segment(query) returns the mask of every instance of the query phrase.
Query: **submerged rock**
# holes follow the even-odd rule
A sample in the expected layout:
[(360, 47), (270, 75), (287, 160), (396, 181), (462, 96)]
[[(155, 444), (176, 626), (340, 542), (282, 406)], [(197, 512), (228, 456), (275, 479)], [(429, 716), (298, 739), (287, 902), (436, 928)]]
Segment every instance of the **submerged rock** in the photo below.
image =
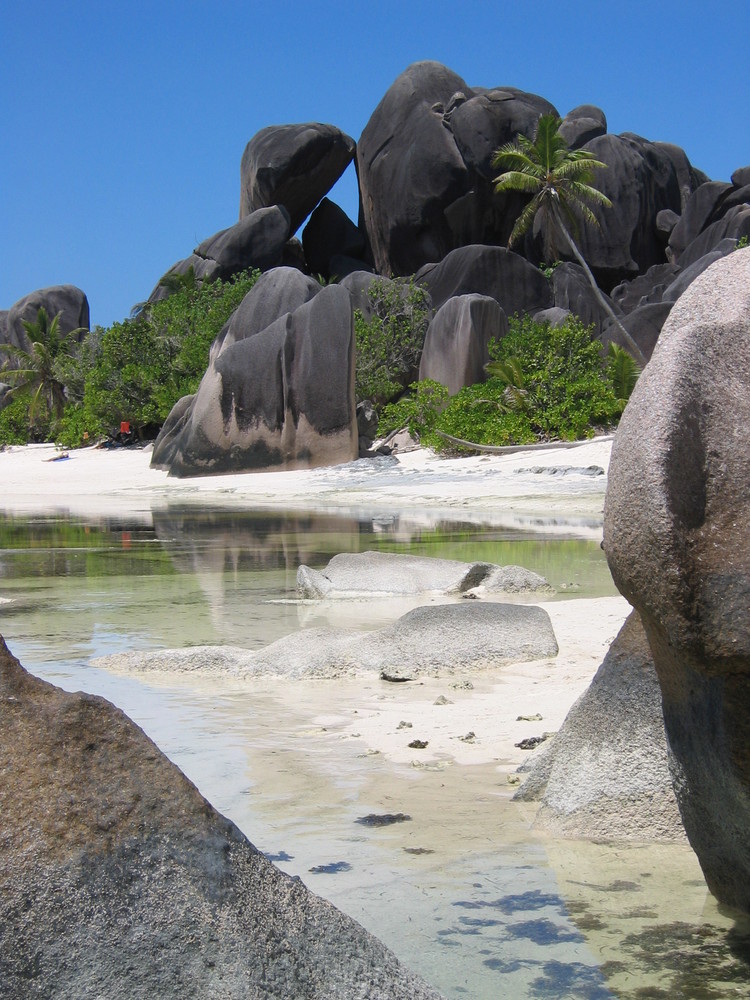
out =
[(129, 718), (102, 698), (65, 692), (26, 673), (0, 639), (0, 841), (4, 859), (0, 871), (0, 965), (3, 970), (2, 995), (9, 1000), (103, 996), (117, 1000), (249, 997), (259, 1000), (381, 998), (439, 1000), (437, 993), (403, 967), (384, 946), (348, 917), (273, 866), (230, 821), (219, 814)]

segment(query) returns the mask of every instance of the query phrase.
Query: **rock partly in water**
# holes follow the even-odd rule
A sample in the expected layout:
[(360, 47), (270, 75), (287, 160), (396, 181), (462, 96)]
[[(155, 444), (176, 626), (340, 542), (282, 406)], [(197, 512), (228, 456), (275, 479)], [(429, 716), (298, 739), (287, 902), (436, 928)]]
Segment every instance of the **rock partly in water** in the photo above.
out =
[(246, 679), (263, 676), (278, 676), (290, 679), (329, 679), (369, 672), (391, 680), (407, 681), (424, 675), (445, 676), (495, 668), (505, 663), (557, 656), (557, 644), (548, 614), (540, 607), (494, 603), (469, 602), (416, 608), (392, 624), (375, 631), (363, 633), (344, 629), (316, 628), (297, 631), (257, 651), (226, 647), (192, 647), (184, 649), (116, 654), (93, 661), (97, 667), (124, 672), (160, 672), (202, 674), (208, 676), (224, 675)]
[(574, 704), (549, 748), (533, 768), (515, 798), (541, 801), (534, 825), (558, 837), (636, 841), (684, 841), (684, 833), (669, 771), (659, 685), (650, 651), (640, 620), (634, 611), (620, 631), (587, 691)]
[(551, 591), (549, 584), (540, 576), (517, 566), (500, 567), (489, 563), (471, 563), (428, 557), (372, 551), (360, 553), (341, 553), (333, 557), (325, 568), (319, 571), (303, 565), (298, 568), (297, 587), (299, 595), (308, 598), (342, 598), (366, 595), (405, 595), (434, 592), (443, 593), (464, 593), (482, 585), (490, 592)]
[(4, 859), (0, 871), (0, 964), (3, 970), (2, 995), (9, 1000), (26, 1000), (30, 997), (107, 997), (116, 1000), (250, 997), (259, 1000), (381, 998), (439, 1000), (436, 992), (401, 966), (392, 954), (364, 929), (266, 860), (231, 822), (219, 814), (131, 720), (102, 698), (65, 692), (26, 673), (0, 639), (0, 841)]
[(661, 689), (676, 793), (688, 837), (698, 857), (712, 893), (722, 902), (750, 913), (750, 626), (750, 492), (750, 450), (747, 446), (750, 417), (750, 249), (730, 253), (699, 276), (675, 304), (653, 356), (627, 406), (613, 446), (605, 508), (604, 546), (616, 585), (640, 613), (653, 654)]

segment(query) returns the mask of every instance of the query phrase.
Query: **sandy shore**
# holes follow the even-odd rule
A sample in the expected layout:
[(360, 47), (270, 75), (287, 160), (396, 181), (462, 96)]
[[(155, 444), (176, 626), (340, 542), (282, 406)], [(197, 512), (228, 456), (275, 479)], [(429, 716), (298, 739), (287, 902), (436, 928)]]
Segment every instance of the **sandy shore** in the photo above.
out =
[[(305, 471), (275, 472), (176, 479), (150, 467), (151, 447), (119, 449), (85, 449), (60, 452), (51, 445), (9, 447), (0, 453), (0, 509), (8, 513), (67, 513), (82, 516), (109, 514), (147, 515), (151, 510), (171, 505), (207, 504), (343, 512), (356, 509), (386, 514), (396, 508), (432, 515), (436, 510), (460, 512), (462, 517), (516, 526), (533, 526), (534, 519), (562, 517), (567, 523), (596, 527), (601, 516), (611, 440), (592, 440), (574, 448), (531, 450), (512, 454), (445, 459), (421, 449), (392, 458), (360, 461), (341, 466)], [(550, 470), (580, 470), (593, 467), (604, 474), (585, 475), (574, 472), (551, 474)]]

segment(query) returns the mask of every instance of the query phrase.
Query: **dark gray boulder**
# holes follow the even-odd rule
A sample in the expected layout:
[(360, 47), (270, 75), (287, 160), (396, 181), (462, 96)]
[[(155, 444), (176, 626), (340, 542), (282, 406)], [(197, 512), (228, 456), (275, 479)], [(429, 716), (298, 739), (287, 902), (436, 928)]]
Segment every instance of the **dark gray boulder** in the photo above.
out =
[(660, 689), (648, 643), (637, 613), (633, 612), (621, 629), (586, 692), (574, 703), (557, 735), (536, 764), (531, 760), (528, 778), (514, 798), (541, 803), (533, 825), (553, 836), (586, 839), (634, 841), (682, 841), (685, 836), (669, 771)]
[[(600, 334), (604, 322), (607, 318), (607, 314), (598, 299), (582, 267), (573, 262), (564, 262), (557, 265), (553, 271), (551, 281), (555, 307), (566, 310), (574, 314), (587, 326), (593, 325), (596, 335)], [(614, 313), (618, 312), (617, 303), (611, 303)], [(607, 294), (601, 292), (605, 299)]]
[(682, 206), (682, 194), (680, 180), (671, 157), (660, 145), (629, 133), (618, 135), (606, 134), (587, 143), (585, 148), (607, 165), (607, 169), (597, 171), (594, 183), (613, 203), (613, 209), (599, 209), (596, 213), (600, 225), (582, 227), (579, 240), (580, 249), (602, 287), (606, 289), (621, 281), (632, 277), (664, 259), (664, 247), (655, 225), (656, 216), (661, 210), (670, 209), (679, 213)]
[(485, 381), (486, 377), (484, 367), (489, 360), (489, 346), (491, 341), (502, 338), (508, 331), (507, 318), (495, 299), (483, 295), (467, 294), (450, 298), (438, 311), (428, 327), (419, 368), (419, 379), (433, 379), (446, 387), (452, 396), (463, 387)]
[(322, 1000), (439, 999), (437, 993), (399, 964), (394, 955), (360, 926), (268, 862), (231, 822), (219, 814), (129, 718), (101, 697), (67, 693), (25, 672), (0, 638), (0, 841), (4, 853), (0, 874), (0, 965), (3, 971), (2, 996), (11, 1000), (109, 997), (113, 1000), (181, 1000), (185, 997)]
[(241, 221), (229, 228), (221, 231), (203, 241), (193, 253), (209, 263), (216, 262), (210, 277), (226, 280), (246, 268), (257, 268), (264, 271), (281, 264), (285, 245), (291, 233), (290, 218), (285, 208), (278, 206), (259, 209), (243, 217)]
[(194, 253), (188, 257), (175, 263), (162, 277), (149, 295), (147, 302), (152, 303), (164, 300), (169, 297), (172, 292), (165, 280), (171, 275), (186, 275), (192, 267), (197, 282), (211, 281), (220, 276), (220, 267), (215, 260), (203, 258)]
[(710, 222), (722, 200), (732, 188), (732, 184), (711, 181), (701, 185), (694, 191), (681, 212), (679, 220), (672, 230), (669, 240), (669, 246), (673, 259), (679, 262), (680, 256), (685, 249), (704, 229)]
[[(646, 359), (650, 358), (672, 306), (672, 302), (656, 302), (640, 306), (620, 319), (621, 324), (627, 331), (635, 342)], [(601, 337), (602, 342), (605, 347), (612, 341), (628, 351), (632, 350), (625, 340), (619, 327), (611, 321), (604, 324)]]
[(680, 266), (674, 263), (664, 263), (654, 265), (643, 274), (617, 285), (611, 292), (612, 301), (621, 313), (630, 313), (641, 306), (660, 301), (665, 290), (674, 280), (681, 270)]
[(532, 314), (555, 304), (550, 283), (540, 270), (519, 255), (502, 247), (472, 245), (455, 249), (438, 264), (425, 266), (416, 274), (416, 281), (426, 288), (436, 309), (454, 296), (473, 293), (492, 297), (497, 301), (507, 316), (526, 313)]
[(655, 222), (657, 232), (664, 241), (667, 244), (675, 227), (681, 218), (673, 209), (663, 209), (657, 213)]
[(30, 345), (23, 325), (24, 321), (36, 323), (39, 309), (44, 308), (51, 320), (60, 312), (59, 326), (61, 333), (65, 334), (77, 329), (88, 331), (90, 324), (89, 304), (86, 295), (81, 289), (71, 285), (59, 285), (40, 289), (30, 293), (13, 304), (7, 314), (7, 324), (5, 334), (6, 342), (27, 351)]
[(245, 296), (212, 345), (209, 360), (214, 361), (224, 349), (239, 341), (255, 335), (266, 329), (280, 317), (293, 312), (320, 292), (321, 286), (316, 280), (303, 274), (295, 268), (277, 267), (263, 274)]
[(685, 828), (713, 894), (723, 903), (750, 913), (750, 732), (750, 544), (746, 527), (750, 521), (750, 451), (746, 446), (750, 414), (750, 249), (730, 253), (699, 276), (675, 304), (650, 363), (644, 371), (623, 415), (612, 451), (604, 521), (604, 547), (616, 585), (639, 612), (651, 647), (661, 688), (674, 785)]
[(730, 180), (731, 180), (733, 186), (738, 187), (742, 187), (750, 185), (750, 165), (738, 168), (732, 173)]
[(313, 212), (302, 234), (302, 244), (306, 260), (311, 272), (328, 278), (332, 276), (343, 277), (331, 269), (331, 259), (340, 255), (361, 261), (364, 256), (366, 248), (365, 236), (338, 205), (324, 198)]
[(579, 149), (588, 142), (607, 133), (607, 122), (605, 114), (599, 107), (592, 105), (581, 105), (568, 112), (562, 121), (560, 132), (570, 149)]
[(277, 205), (285, 208), (291, 220), (291, 232), (295, 232), (305, 219), (336, 182), (354, 157), (355, 141), (335, 126), (318, 123), (305, 123), (266, 127), (257, 133), (246, 146), (241, 164), (240, 220), (260, 209)]
[(698, 276), (712, 264), (728, 253), (733, 252), (736, 247), (736, 242), (730, 239), (721, 241), (717, 248), (700, 257), (693, 263), (684, 268), (680, 269), (672, 281), (666, 287), (661, 296), (663, 302), (675, 302)]
[(172, 475), (187, 476), (272, 469), (308, 468), (351, 461), (358, 456), (356, 416), (354, 398), (354, 349), (352, 304), (347, 290), (335, 285), (325, 288), (296, 310), (281, 316), (263, 331), (236, 341), (219, 352), (211, 363), (187, 412), (183, 403), (178, 415), (168, 421), (154, 446), (152, 466), (168, 469)]
[(685, 249), (680, 256), (679, 263), (684, 268), (688, 267), (710, 252), (721, 247), (725, 240), (731, 240), (735, 243), (744, 236), (750, 236), (750, 206), (738, 205), (729, 209), (721, 218), (707, 226)]
[(444, 126), (445, 111), (473, 94), (461, 77), (437, 62), (425, 61), (410, 65), (390, 87), (367, 122), (357, 145), (357, 166), (361, 198), (361, 226), (367, 232), (376, 269), (383, 274), (400, 276), (415, 273), (424, 262), (441, 260), (456, 244), (446, 217), (446, 209), (470, 190), (469, 176), (451, 131)]

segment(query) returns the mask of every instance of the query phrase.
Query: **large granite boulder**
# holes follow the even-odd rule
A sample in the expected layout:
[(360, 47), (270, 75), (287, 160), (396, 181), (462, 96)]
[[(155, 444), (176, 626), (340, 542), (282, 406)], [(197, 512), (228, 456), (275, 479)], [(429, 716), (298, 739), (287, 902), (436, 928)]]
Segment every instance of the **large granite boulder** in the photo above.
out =
[(33, 291), (12, 305), (8, 311), (3, 341), (27, 351), (30, 346), (23, 324), (25, 322), (36, 322), (39, 309), (44, 308), (51, 320), (60, 312), (59, 329), (64, 334), (79, 329), (87, 331), (90, 325), (89, 305), (86, 295), (81, 289), (71, 285), (59, 285)]
[(599, 107), (587, 104), (578, 106), (568, 112), (561, 122), (560, 133), (570, 149), (579, 149), (588, 142), (607, 133), (607, 122), (605, 113)]
[[(635, 342), (646, 360), (650, 358), (672, 307), (671, 301), (643, 304), (620, 319), (620, 323)], [(603, 324), (601, 338), (604, 348), (613, 342), (628, 351), (633, 351), (630, 345), (625, 339), (619, 326), (609, 319)]]
[(331, 268), (332, 258), (345, 257), (353, 260), (360, 259), (360, 266), (366, 250), (366, 241), (364, 233), (354, 224), (340, 207), (325, 197), (313, 212), (302, 234), (302, 243), (306, 260), (311, 272), (322, 275), (326, 278), (335, 277), (339, 278), (343, 276)]
[(264, 271), (281, 264), (286, 243), (292, 232), (289, 213), (280, 205), (260, 209), (242, 217), (240, 222), (215, 234), (202, 242), (194, 251), (194, 255), (206, 262), (210, 277), (225, 280), (245, 269), (254, 268)]
[(613, 448), (605, 508), (604, 546), (616, 585), (641, 614), (660, 682), (675, 790), (688, 837), (697, 854), (711, 891), (723, 902), (750, 913), (750, 642), (750, 491), (750, 451), (747, 447), (747, 429), (750, 424), (750, 250), (739, 250), (719, 260), (696, 279), (674, 305), (651, 361), (642, 375), (623, 416)]
[(275, 1000), (326, 998), (439, 998), (426, 984), (403, 968), (389, 951), (360, 926), (268, 862), (231, 822), (220, 815), (126, 715), (101, 698), (63, 691), (26, 673), (0, 638), (0, 836), (3, 860), (0, 870), (0, 966), (3, 971), (2, 996), (11, 1000), (109, 997), (113, 1000), (182, 999), (186, 996)]
[(241, 164), (240, 220), (258, 210), (276, 205), (283, 206), (291, 218), (291, 231), (294, 233), (338, 179), (354, 157), (355, 143), (353, 139), (334, 126), (320, 123), (306, 123), (267, 127), (258, 132), (246, 146)]
[(548, 613), (539, 607), (515, 604), (467, 602), (459, 604), (432, 605), (415, 608), (393, 623), (371, 632), (321, 627), (299, 630), (255, 652), (236, 647), (190, 647), (182, 649), (116, 654), (95, 660), (96, 667), (119, 671), (187, 673), (193, 676), (227, 675), (249, 681), (257, 677), (280, 676), (289, 679), (333, 679), (360, 674), (375, 674), (389, 681), (409, 681), (424, 677), (451, 677), (496, 669), (507, 663), (554, 657), (559, 651)]
[(151, 464), (177, 476), (314, 467), (352, 461), (359, 455), (354, 394), (354, 346), (352, 302), (346, 289), (329, 285), (294, 311), (282, 315), (263, 331), (236, 341), (216, 353), (191, 403), (179, 402), (156, 441)]
[(587, 691), (574, 704), (553, 741), (542, 748), (516, 798), (529, 801), (541, 801), (534, 825), (554, 836), (585, 839), (635, 841), (681, 841), (685, 837), (670, 776), (660, 690), (651, 653), (638, 615), (633, 611), (613, 643)]
[[(575, 315), (587, 326), (593, 325), (596, 335), (600, 334), (603, 324), (608, 317), (582, 267), (576, 263), (562, 262), (554, 268), (551, 281), (554, 299), (554, 307), (565, 310)], [(611, 304), (614, 312), (618, 312), (617, 305)], [(606, 294), (602, 293), (606, 300)]]
[(299, 595), (308, 599), (332, 599), (371, 596), (413, 595), (425, 593), (468, 593), (484, 585), (484, 592), (551, 593), (552, 589), (544, 578), (528, 570), (515, 566), (499, 566), (489, 563), (467, 563), (455, 560), (373, 551), (359, 553), (338, 553), (321, 571), (302, 564), (297, 571), (297, 587)]
[(552, 286), (540, 270), (520, 255), (499, 246), (470, 245), (453, 250), (438, 264), (425, 266), (416, 274), (416, 280), (429, 292), (433, 305), (437, 309), (454, 296), (473, 293), (492, 297), (497, 301), (507, 316), (526, 313), (533, 314), (554, 305)]
[(457, 393), (462, 387), (485, 381), (486, 377), (485, 366), (489, 359), (489, 346), (491, 341), (502, 338), (508, 331), (507, 318), (495, 299), (483, 295), (468, 294), (450, 298), (438, 311), (428, 327), (419, 367), (419, 379), (433, 379), (446, 387), (451, 395)]
[(600, 283), (605, 289), (645, 271), (653, 265), (664, 261), (664, 244), (656, 226), (656, 217), (661, 210), (669, 209), (681, 213), (683, 192), (672, 156), (660, 145), (629, 133), (619, 135), (606, 134), (592, 140), (584, 147), (608, 167), (597, 172), (593, 183), (614, 203), (612, 209), (597, 210), (598, 226), (580, 227), (579, 248)]

